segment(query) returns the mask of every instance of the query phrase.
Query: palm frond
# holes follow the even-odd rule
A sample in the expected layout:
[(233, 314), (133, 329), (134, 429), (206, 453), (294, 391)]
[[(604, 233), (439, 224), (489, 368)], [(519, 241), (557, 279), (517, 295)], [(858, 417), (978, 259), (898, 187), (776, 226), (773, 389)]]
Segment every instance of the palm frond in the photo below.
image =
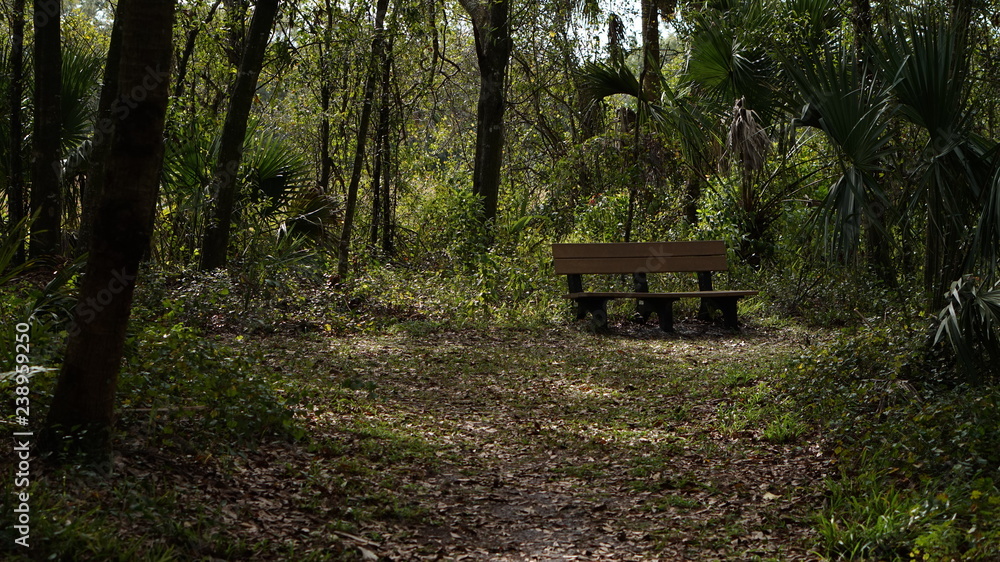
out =
[(841, 155), (843, 174), (832, 185), (815, 219), (816, 223), (820, 223), (828, 244), (834, 252), (853, 251), (858, 244), (863, 223), (872, 228), (884, 229), (877, 210), (888, 208), (888, 199), (876, 178), (882, 170), (882, 162), (891, 153), (888, 144), (890, 138), (889, 123), (893, 112), (889, 88), (870, 78), (867, 69), (858, 65), (852, 56), (837, 45), (824, 45), (821, 50), (822, 56), (809, 62), (802, 61), (786, 62), (787, 71), (799, 88), (807, 103), (801, 122), (820, 128)]
[(641, 101), (645, 101), (638, 77), (627, 65), (623, 64), (613, 66), (596, 62), (589, 62), (580, 70), (579, 75), (583, 100), (588, 103), (594, 103), (615, 95), (626, 95)]
[(92, 133), (105, 58), (99, 55), (90, 47), (82, 47), (73, 43), (69, 43), (63, 48), (62, 63), (61, 113), (63, 135), (62, 139), (64, 151), (72, 151), (88, 139)]
[(309, 172), (309, 167), (306, 159), (288, 140), (270, 132), (258, 136), (253, 142), (245, 163), (251, 198), (257, 200), (268, 199), (268, 210), (273, 211), (286, 204), (294, 193), (305, 187)]
[(1000, 168), (997, 168), (991, 180), (984, 191), (982, 210), (977, 221), (970, 254), (970, 259), (966, 266), (966, 270), (973, 271), (977, 270), (985, 272), (988, 280), (997, 280), (1000, 275)]
[(784, 5), (790, 23), (796, 27), (799, 34), (805, 38), (815, 40), (821, 37), (830, 30), (840, 26), (841, 18), (838, 0), (785, 0)]
[(938, 326), (934, 340), (935, 345), (946, 340), (955, 354), (959, 365), (969, 382), (976, 384), (987, 382), (996, 376), (993, 368), (1000, 363), (1000, 287), (987, 285), (970, 276), (966, 276), (952, 283), (946, 294), (946, 306), (938, 313)]
[(894, 25), (884, 27), (876, 46), (876, 52), (882, 59), (881, 63), (887, 72), (895, 73), (893, 91), (901, 106), (901, 114), (934, 136), (944, 140), (945, 144), (968, 125), (968, 98), (970, 91), (968, 56), (961, 51), (956, 29), (945, 18), (929, 11), (905, 16)]
[(756, 112), (745, 107), (745, 98), (740, 97), (734, 105), (729, 129), (726, 140), (726, 149), (721, 162), (726, 168), (735, 161), (741, 165), (745, 171), (756, 171), (762, 168), (772, 148), (772, 141), (765, 130), (757, 121)]
[(705, 107), (705, 98), (691, 95), (682, 95), (675, 91), (664, 75), (659, 76), (661, 95), (660, 100), (647, 100), (637, 76), (627, 65), (614, 66), (598, 63), (589, 63), (579, 72), (584, 99), (591, 103), (616, 95), (626, 95), (636, 100), (640, 121), (647, 122), (678, 137), (681, 144), (681, 150), (686, 162), (701, 173), (707, 173), (715, 161), (719, 142), (714, 130), (721, 118)]
[[(727, 108), (738, 98), (745, 98), (745, 105), (757, 112), (758, 118), (764, 127), (770, 126), (784, 110), (776, 91), (781, 79), (778, 63), (769, 55), (767, 50), (754, 43), (755, 38), (745, 36), (746, 20), (733, 24), (728, 21), (735, 16), (713, 12), (707, 12), (698, 17), (696, 29), (692, 37), (683, 80), (687, 85), (697, 85), (702, 95), (710, 96)], [(765, 17), (758, 13), (744, 13), (752, 8), (743, 7), (739, 13), (739, 18), (758, 21)]]
[(31, 259), (19, 265), (12, 265), (15, 257), (19, 250), (24, 247), (32, 225), (40, 210), (32, 217), (25, 217), (16, 223), (7, 225), (7, 229), (0, 240), (0, 286), (35, 266), (35, 260)]

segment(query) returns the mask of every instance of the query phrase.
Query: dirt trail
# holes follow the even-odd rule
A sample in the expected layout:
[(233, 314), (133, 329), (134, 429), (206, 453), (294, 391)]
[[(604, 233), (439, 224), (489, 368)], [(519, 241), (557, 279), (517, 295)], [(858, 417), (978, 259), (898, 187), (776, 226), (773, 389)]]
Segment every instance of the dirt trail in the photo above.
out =
[(760, 362), (798, 346), (798, 335), (778, 330), (717, 333), (698, 325), (679, 328), (679, 335), (664, 335), (641, 327), (606, 339), (583, 335), (554, 334), (541, 340), (515, 334), (446, 334), (417, 340), (397, 337), (342, 343), (356, 366), (386, 396), (379, 410), (402, 429), (431, 438), (443, 447), (438, 465), (409, 477), (409, 500), (428, 515), (421, 521), (370, 521), (361, 526), (365, 533), (378, 533), (383, 540), (358, 546), (386, 560), (813, 560), (811, 514), (822, 505), (822, 479), (831, 472), (829, 460), (809, 434), (778, 444), (762, 438), (762, 426), (732, 424), (754, 388), (762, 387)]

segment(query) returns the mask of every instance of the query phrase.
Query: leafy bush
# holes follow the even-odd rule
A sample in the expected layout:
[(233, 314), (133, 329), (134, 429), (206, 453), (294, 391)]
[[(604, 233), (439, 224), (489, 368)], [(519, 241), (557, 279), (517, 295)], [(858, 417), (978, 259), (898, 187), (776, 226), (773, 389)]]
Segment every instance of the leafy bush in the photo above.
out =
[(826, 555), (836, 558), (945, 560), (978, 559), (1000, 547), (1000, 504), (996, 484), (1000, 477), (1000, 421), (995, 414), (1000, 403), (1000, 387), (960, 385), (948, 378), (948, 364), (927, 353), (927, 332), (923, 321), (899, 317), (851, 331), (832, 344), (816, 350), (793, 364), (781, 383), (784, 392), (801, 405), (803, 414), (824, 428), (830, 449), (842, 471), (830, 484), (830, 500), (817, 522)]
[(263, 370), (263, 359), (238, 348), (218, 344), (182, 324), (176, 324), (164, 330), (154, 326), (145, 330), (129, 343), (127, 366), (122, 372), (119, 390), (123, 420), (137, 424), (142, 423), (167, 446), (182, 442), (181, 435), (201, 434), (225, 441), (253, 440), (268, 435), (291, 436), (295, 429), (290, 406), (295, 400), (294, 393), (276, 376)]
[(962, 378), (974, 384), (998, 382), (997, 367), (1000, 363), (1000, 283), (991, 287), (970, 276), (966, 276), (952, 284), (947, 294), (947, 304), (938, 314), (938, 327), (934, 341), (936, 345), (946, 339), (957, 359)]

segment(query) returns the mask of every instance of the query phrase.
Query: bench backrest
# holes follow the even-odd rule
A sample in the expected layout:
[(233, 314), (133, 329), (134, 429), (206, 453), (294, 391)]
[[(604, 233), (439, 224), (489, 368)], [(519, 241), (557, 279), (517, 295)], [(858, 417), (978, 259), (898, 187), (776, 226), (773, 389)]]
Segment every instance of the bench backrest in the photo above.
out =
[(621, 243), (579, 244), (552, 244), (556, 274), (574, 275), (579, 274), (603, 274), (669, 272), (707, 272), (728, 270), (725, 241), (685, 241), (679, 242)]

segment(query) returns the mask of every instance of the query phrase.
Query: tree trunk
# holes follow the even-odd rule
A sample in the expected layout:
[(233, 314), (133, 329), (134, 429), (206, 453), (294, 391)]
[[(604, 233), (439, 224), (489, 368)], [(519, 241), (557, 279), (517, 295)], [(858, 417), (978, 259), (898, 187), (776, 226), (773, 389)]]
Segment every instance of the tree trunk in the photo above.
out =
[[(9, 173), (8, 204), (9, 224), (15, 225), (25, 217), (25, 199), (23, 161), (23, 145), (22, 102), (24, 93), (23, 57), (25, 4), (24, 0), (14, 0), (12, 10), (10, 28), (12, 42), (9, 61), (11, 77), (8, 86), (8, 96), (10, 105), (9, 156), (8, 169)], [(14, 266), (24, 262), (26, 257), (23, 242), (19, 242), (13, 261)]]
[(109, 460), (115, 393), (139, 262), (151, 238), (163, 155), (163, 134), (168, 97), (174, 0), (143, 0), (124, 12), (122, 49), (116, 106), (123, 117), (115, 121), (105, 168), (105, 185), (96, 212), (89, 258), (71, 328), (65, 358), (39, 445), (46, 451), (83, 453), (93, 462), (106, 467)]
[(383, 51), (380, 63), (380, 86), (379, 115), (376, 136), (376, 158), (373, 171), (372, 186), (373, 199), (372, 204), (372, 218), (370, 234), (370, 244), (372, 248), (378, 248), (380, 230), (388, 228), (388, 205), (390, 178), (390, 147), (389, 136), (390, 132), (391, 76), (391, 60), (392, 41)]
[(132, 0), (119, 0), (109, 44), (103, 79), (103, 85), (98, 106), (96, 126), (91, 146), (89, 180), (83, 198), (78, 246), (78, 253), (85, 252), (90, 246), (92, 236), (94, 215), (96, 206), (101, 199), (101, 190), (105, 184), (103, 174), (103, 166), (110, 148), (110, 135), (114, 128), (114, 117), (111, 112), (112, 106), (118, 95), (119, 62), (121, 59), (123, 14)]
[(34, 95), (34, 125), (31, 170), (32, 179), (31, 200), (31, 213), (40, 213), (31, 230), (30, 253), (32, 257), (60, 254), (61, 245), (61, 89), (61, 0), (34, 0), (34, 20), (35, 24), (34, 51), (35, 84)]
[(386, 162), (383, 168), (383, 175), (382, 220), (383, 224), (382, 233), (382, 254), (387, 258), (392, 256), (394, 252), (393, 244), (395, 223), (394, 218), (395, 202), (394, 204), (392, 176), (398, 177), (398, 161), (393, 158), (389, 136), (384, 139), (385, 144), (384, 149)]
[(648, 100), (658, 100), (660, 92), (658, 74), (660, 67), (659, 17), (656, 0), (641, 0), (642, 44), (643, 61), (642, 72), (642, 88)]
[(695, 170), (692, 169), (688, 174), (684, 187), (685, 193), (684, 212), (687, 223), (692, 226), (697, 226), (698, 222), (698, 204), (700, 199), (704, 177)]
[(333, 8), (331, 0), (325, 0), (326, 25), (323, 31), (324, 38), (319, 47), (320, 71), (320, 99), (322, 115), (320, 127), (320, 164), (319, 187), (321, 192), (325, 194), (329, 193), (332, 167), (332, 160), (330, 154), (330, 109), (333, 87), (331, 83), (334, 63), (330, 52), (333, 48)]
[(343, 278), (348, 274), (350, 244), (361, 176), (363, 169), (366, 143), (370, 124), (376, 82), (379, 74), (378, 66), (384, 47), (384, 20), (388, 7), (388, 0), (377, 0), (374, 37), (372, 41), (372, 52), (363, 95), (363, 103), (358, 130), (353, 167), (346, 202), (342, 235), (339, 243), (338, 274)]
[(321, 104), (322, 118), (320, 128), (320, 174), (318, 184), (322, 193), (328, 193), (330, 188), (331, 168), (330, 143), (330, 122), (329, 113), (332, 90), (331, 86), (327, 83), (327, 79), (325, 76), (320, 79), (324, 81), (321, 87)]
[(238, 186), (238, 174), (243, 152), (248, 120), (272, 27), (276, 17), (278, 0), (259, 0), (256, 5), (250, 29), (220, 141), (219, 152), (213, 175), (214, 206), (207, 225), (202, 247), (201, 270), (211, 270), (226, 266), (232, 218)]
[(480, 76), (480, 88), (477, 109), (477, 130), (473, 182), (473, 194), (482, 200), (482, 222), (488, 228), (496, 220), (503, 158), (504, 138), (504, 116), (506, 104), (506, 77), (513, 45), (509, 12), (509, 0), (492, 0), (486, 1), (460, 0), (461, 4), (470, 15), (472, 19)]

